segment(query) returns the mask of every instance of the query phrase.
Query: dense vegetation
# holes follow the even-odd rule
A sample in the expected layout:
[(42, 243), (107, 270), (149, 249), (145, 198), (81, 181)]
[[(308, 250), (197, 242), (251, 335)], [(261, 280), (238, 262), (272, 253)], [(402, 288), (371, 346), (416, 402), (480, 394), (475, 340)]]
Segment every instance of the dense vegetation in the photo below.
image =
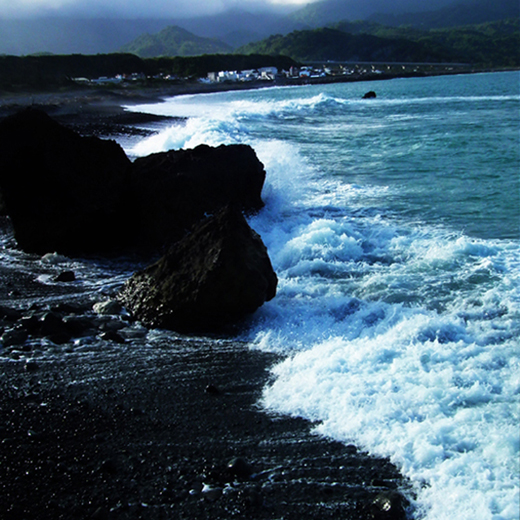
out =
[(368, 34), (350, 34), (337, 29), (329, 28), (321, 28), (307, 31), (295, 31), (286, 36), (274, 35), (260, 42), (250, 44), (241, 48), (239, 52), (245, 53), (252, 52), (264, 54), (280, 54), (289, 56), (296, 60), (305, 61), (372, 61), (379, 62), (383, 61), (418, 62), (434, 62), (447, 61), (447, 54), (429, 49), (421, 43), (400, 39), (383, 38)]
[(155, 34), (144, 34), (121, 48), (121, 52), (127, 52), (132, 53), (144, 58), (148, 57), (167, 56), (194, 56), (206, 54), (228, 53), (232, 51), (232, 47), (217, 39), (199, 37), (188, 31), (176, 26), (170, 26)]
[(289, 56), (296, 60), (305, 61), (333, 60), (340, 61), (434, 62), (456, 62), (484, 66), (520, 66), (520, 24), (518, 18), (478, 25), (444, 29), (435, 29), (424, 31), (408, 27), (388, 27), (368, 22), (340, 22), (330, 27), (304, 31), (295, 31), (286, 36), (274, 35), (260, 42), (252, 43), (238, 50), (243, 53), (280, 54)]
[(104, 76), (113, 77), (118, 74), (141, 74), (149, 78), (161, 74), (170, 74), (179, 78), (200, 77), (206, 76), (208, 72), (224, 70), (240, 70), (258, 68), (264, 66), (275, 66), (279, 68), (289, 68), (296, 63), (292, 59), (282, 56), (277, 57), (256, 55), (205, 55), (193, 57), (184, 57), (143, 59), (131, 54), (115, 54), (81, 55), (49, 55), (20, 57), (14, 56), (0, 56), (0, 90), (8, 91), (25, 90), (42, 90), (74, 85), (70, 79), (81, 77), (92, 79)]
[(458, 27), (427, 30), (421, 30), (411, 27), (391, 27), (369, 22), (342, 22), (332, 25), (336, 29), (351, 34), (369, 34), (383, 38), (396, 39), (405, 39), (412, 42), (419, 43), (436, 55), (441, 55), (446, 57), (445, 61), (468, 63), (484, 66), (520, 66), (520, 18), (515, 18), (481, 24)]

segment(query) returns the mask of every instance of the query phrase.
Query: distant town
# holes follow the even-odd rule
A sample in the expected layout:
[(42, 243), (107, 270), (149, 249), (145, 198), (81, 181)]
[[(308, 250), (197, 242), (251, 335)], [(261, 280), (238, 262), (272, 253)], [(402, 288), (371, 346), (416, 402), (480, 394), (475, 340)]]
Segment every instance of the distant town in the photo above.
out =
[[(291, 67), (287, 70), (272, 66), (243, 70), (228, 70), (209, 72), (206, 77), (195, 78), (201, 84), (210, 84), (269, 82), (287, 84), (291, 82), (298, 83), (309, 81), (322, 81), (372, 79), (379, 77), (388, 77), (408, 75), (427, 75), (469, 72), (471, 68), (469, 64), (457, 64), (449, 63), (443, 64), (421, 63), (345, 63), (325, 62)], [(82, 77), (73, 78), (74, 83), (95, 86), (139, 83), (146, 82), (170, 82), (193, 81), (194, 78), (185, 78), (174, 74), (162, 73), (149, 76), (142, 73), (118, 74), (112, 77), (104, 76), (93, 79)]]

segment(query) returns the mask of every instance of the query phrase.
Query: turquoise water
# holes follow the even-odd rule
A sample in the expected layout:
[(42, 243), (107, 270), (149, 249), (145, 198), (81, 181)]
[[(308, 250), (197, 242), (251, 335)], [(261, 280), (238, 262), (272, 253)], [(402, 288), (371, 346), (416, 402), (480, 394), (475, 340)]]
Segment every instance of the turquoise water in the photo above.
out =
[[(286, 354), (286, 360), (274, 368), (274, 382), (264, 390), (262, 404), (268, 409), (315, 420), (319, 433), (390, 458), (416, 485), (409, 512), (411, 517), (432, 520), (518, 520), (520, 507), (520, 297), (519, 286), (520, 106), (519, 73), (511, 72), (320, 86), (293, 87), (178, 97), (131, 109), (189, 118), (185, 124), (162, 128), (127, 151), (133, 155), (199, 145), (241, 142), (251, 144), (266, 167), (265, 208), (249, 221), (265, 241), (279, 280), (278, 295), (253, 316), (241, 337), (257, 348)], [(376, 90), (376, 100), (361, 100), (367, 90)]]

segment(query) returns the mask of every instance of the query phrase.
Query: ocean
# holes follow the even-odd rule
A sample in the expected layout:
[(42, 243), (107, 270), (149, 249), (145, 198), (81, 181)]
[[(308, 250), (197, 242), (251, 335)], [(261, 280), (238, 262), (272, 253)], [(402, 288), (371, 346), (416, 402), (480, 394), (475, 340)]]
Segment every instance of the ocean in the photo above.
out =
[[(251, 343), (253, 348), (285, 354), (285, 360), (273, 368), (273, 380), (264, 390), (261, 404), (268, 410), (311, 419), (318, 433), (391, 459), (412, 482), (410, 517), (427, 520), (512, 520), (520, 518), (520, 252), (520, 73), (507, 72), (353, 83), (302, 86), (181, 96), (150, 105), (132, 106), (130, 110), (188, 118), (184, 122), (157, 126), (154, 136), (123, 144), (132, 158), (167, 149), (236, 143), (251, 144), (266, 167), (267, 177), (263, 195), (265, 209), (248, 220), (266, 244), (279, 280), (278, 294), (251, 318), (240, 338)], [(377, 99), (361, 99), (368, 90), (375, 90)]]

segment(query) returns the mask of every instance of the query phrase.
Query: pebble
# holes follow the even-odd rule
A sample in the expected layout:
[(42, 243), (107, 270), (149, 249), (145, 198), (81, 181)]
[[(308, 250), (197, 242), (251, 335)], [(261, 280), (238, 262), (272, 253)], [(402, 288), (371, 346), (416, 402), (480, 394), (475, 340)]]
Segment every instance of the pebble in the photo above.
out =
[(29, 372), (33, 372), (39, 369), (39, 366), (37, 362), (33, 360), (27, 360), (25, 364), (25, 370)]
[(390, 492), (382, 492), (372, 501), (371, 508), (371, 518), (374, 520), (404, 520), (406, 516), (403, 506), (401, 497), (398, 493)]
[(218, 487), (213, 487), (208, 485), (204, 485), (201, 491), (202, 494), (205, 499), (212, 502), (217, 500), (221, 497), (223, 492), (222, 488)]
[(1, 341), (4, 347), (8, 347), (18, 345), (22, 345), (27, 340), (28, 336), (27, 330), (19, 329), (12, 329), (5, 332), (1, 337)]
[(71, 271), (63, 271), (54, 278), (55, 283), (56, 282), (71, 282), (76, 280), (75, 272)]
[(240, 457), (237, 457), (230, 460), (227, 466), (229, 472), (234, 476), (241, 478), (246, 478), (250, 477), (252, 473), (252, 467), (248, 464), (246, 460)]
[(205, 392), (212, 395), (218, 395), (221, 393), (219, 389), (214, 385), (212, 384), (206, 385)]
[(118, 302), (114, 300), (105, 300), (107, 301), (98, 302), (93, 305), (93, 309), (95, 313), (103, 315), (117, 315), (121, 313), (122, 309), (122, 305)]
[(120, 334), (115, 331), (107, 331), (102, 333), (99, 337), (103, 340), (108, 341), (110, 341), (121, 344), (125, 343), (126, 341)]

